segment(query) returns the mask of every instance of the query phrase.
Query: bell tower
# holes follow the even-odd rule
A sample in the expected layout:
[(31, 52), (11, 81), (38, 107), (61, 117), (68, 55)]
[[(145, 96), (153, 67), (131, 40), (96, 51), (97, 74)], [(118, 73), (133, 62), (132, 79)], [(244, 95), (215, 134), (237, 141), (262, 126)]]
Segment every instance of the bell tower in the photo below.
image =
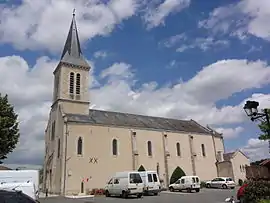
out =
[(61, 57), (60, 61), (58, 65), (54, 71), (54, 82), (53, 101), (52, 108), (54, 108), (61, 105), (65, 113), (80, 114), (89, 114), (89, 93), (88, 89), (89, 83), (89, 75), (90, 67), (85, 59), (82, 54), (75, 18), (75, 13), (73, 13), (73, 17), (63, 51)]

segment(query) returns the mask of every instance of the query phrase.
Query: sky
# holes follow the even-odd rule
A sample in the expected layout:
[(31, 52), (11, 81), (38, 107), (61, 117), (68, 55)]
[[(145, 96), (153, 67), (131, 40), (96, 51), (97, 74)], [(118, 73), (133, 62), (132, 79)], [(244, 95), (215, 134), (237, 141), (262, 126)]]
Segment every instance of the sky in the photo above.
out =
[(76, 8), (76, 20), (83, 54), (91, 66), (89, 87), (91, 108), (182, 119), (193, 119), (203, 125), (208, 125), (223, 134), (227, 153), (240, 148), (252, 161), (269, 157), (268, 143), (257, 139), (260, 132), (256, 123), (250, 121), (243, 110), (244, 103), (248, 100), (257, 100), (260, 104), (259, 108), (268, 108), (270, 104), (270, 69), (269, 65), (270, 41), (270, 0), (218, 0), (212, 1), (190, 0), (44, 0), (0, 0), (0, 93), (9, 95), (9, 99), (19, 116), (21, 137), (15, 151), (8, 156), (5, 164), (42, 166), (44, 155), (44, 133), (52, 103), (53, 71), (57, 65), (65, 42), (72, 17), (72, 10)]

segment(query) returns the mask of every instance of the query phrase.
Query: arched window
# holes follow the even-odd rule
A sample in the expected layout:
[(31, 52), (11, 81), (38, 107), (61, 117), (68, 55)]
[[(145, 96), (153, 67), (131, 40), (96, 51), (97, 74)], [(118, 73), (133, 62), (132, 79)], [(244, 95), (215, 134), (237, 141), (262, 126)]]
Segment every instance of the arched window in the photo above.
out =
[(180, 145), (179, 141), (178, 143), (177, 141), (176, 146), (177, 156), (181, 156)]
[(58, 143), (57, 154), (58, 159), (60, 156), (60, 139), (58, 139)]
[(79, 73), (77, 73), (76, 78), (76, 94), (79, 95), (80, 93), (80, 82), (81, 78)]
[(147, 142), (148, 156), (152, 156), (152, 145), (151, 141), (149, 141)]
[(70, 81), (69, 88), (69, 93), (72, 94), (74, 93), (74, 74), (72, 71), (70, 74), (70, 79), (69, 83)]
[(113, 155), (116, 155), (114, 156), (118, 155), (118, 148), (117, 144), (118, 146), (117, 141), (116, 139), (113, 139), (112, 144), (112, 151)]
[(202, 154), (204, 158), (206, 156), (205, 149), (205, 145), (203, 144), (201, 144)]
[(82, 155), (82, 151), (83, 145), (82, 138), (80, 137), (78, 138), (77, 149), (77, 153), (78, 155)]

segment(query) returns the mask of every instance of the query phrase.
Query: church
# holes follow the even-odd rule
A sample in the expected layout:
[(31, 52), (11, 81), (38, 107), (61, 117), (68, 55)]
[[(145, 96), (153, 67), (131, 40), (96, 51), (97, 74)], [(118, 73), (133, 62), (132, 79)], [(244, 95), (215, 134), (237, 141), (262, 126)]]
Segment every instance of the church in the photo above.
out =
[(203, 180), (209, 180), (219, 175), (217, 163), (223, 161), (224, 143), (222, 135), (208, 127), (203, 126), (193, 120), (181, 120), (132, 114), (128, 113), (89, 109), (90, 100), (89, 89), (89, 72), (91, 68), (83, 56), (79, 40), (74, 13), (62, 54), (59, 63), (53, 72), (54, 76), (53, 98), (49, 118), (45, 132), (45, 150), (43, 182), (43, 189), (47, 189), (51, 193), (66, 195), (71, 194), (84, 194), (94, 188), (103, 188), (109, 179), (115, 172), (137, 170), (142, 167), (146, 170), (156, 170), (164, 185), (168, 186), (171, 176), (175, 169), (179, 167), (188, 175), (197, 175)]

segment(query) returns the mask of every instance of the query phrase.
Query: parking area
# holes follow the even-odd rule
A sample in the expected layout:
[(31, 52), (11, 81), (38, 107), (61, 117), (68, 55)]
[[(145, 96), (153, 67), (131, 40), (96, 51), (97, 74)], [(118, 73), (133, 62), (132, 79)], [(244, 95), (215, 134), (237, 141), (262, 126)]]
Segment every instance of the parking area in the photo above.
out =
[[(136, 198), (132, 198), (124, 199), (117, 197), (95, 197), (94, 202), (97, 203), (103, 203), (107, 202), (112, 203), (124, 202), (129, 203), (135, 202), (148, 203), (175, 203), (176, 201), (194, 203), (202, 202), (205, 203), (224, 203), (226, 198), (231, 196), (235, 196), (236, 194), (237, 189), (231, 189), (233, 190), (228, 189), (224, 190), (220, 189), (203, 189), (198, 193), (173, 192), (169, 192), (165, 191), (163, 192), (158, 196), (145, 196), (140, 199)], [(84, 203), (91, 202), (87, 199), (68, 199), (61, 197), (52, 197), (50, 198), (44, 199), (40, 199), (40, 203)]]

